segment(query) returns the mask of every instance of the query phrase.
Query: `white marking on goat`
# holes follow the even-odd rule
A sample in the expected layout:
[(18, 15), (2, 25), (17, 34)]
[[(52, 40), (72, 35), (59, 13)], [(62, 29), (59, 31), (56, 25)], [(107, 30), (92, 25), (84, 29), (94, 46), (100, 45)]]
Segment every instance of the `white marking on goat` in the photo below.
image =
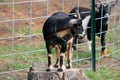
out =
[(92, 41), (88, 41), (88, 46), (90, 52), (91, 50), (91, 45)]
[(78, 34), (79, 36), (84, 37), (85, 36), (85, 32), (83, 30), (82, 34)]
[(102, 5), (105, 7), (108, 5), (106, 4)]
[(110, 22), (108, 21), (105, 23), (108, 24)]
[(66, 42), (68, 43), (73, 43), (73, 38), (72, 38), (68, 41)]
[(63, 37), (68, 33), (70, 33), (72, 35), (70, 31), (70, 29), (67, 29), (57, 32), (57, 35), (61, 36), (59, 37)]
[(68, 22), (73, 25), (73, 24), (77, 23), (78, 19), (72, 19)]
[(76, 13), (74, 16), (75, 17), (77, 17)]
[(110, 16), (107, 12), (104, 17), (109, 17)]
[(50, 54), (47, 55), (52, 58), (52, 55)]
[(86, 30), (91, 17), (89, 14), (88, 16), (83, 19), (82, 21), (83, 31), (84, 36), (86, 31)]

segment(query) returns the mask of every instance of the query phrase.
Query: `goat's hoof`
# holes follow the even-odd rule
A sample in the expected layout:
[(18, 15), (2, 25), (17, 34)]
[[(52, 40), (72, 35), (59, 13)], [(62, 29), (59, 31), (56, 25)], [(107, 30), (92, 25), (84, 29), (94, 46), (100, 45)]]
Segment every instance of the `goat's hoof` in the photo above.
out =
[(59, 68), (58, 71), (61, 72), (64, 70), (61, 68)]
[(54, 69), (53, 68), (53, 67), (49, 67), (45, 70), (48, 71), (48, 72)]
[(60, 67), (56, 64), (53, 66), (56, 68)]
[(52, 70), (49, 68), (45, 70), (48, 72)]
[(72, 47), (73, 51), (77, 51), (77, 47), (76, 46), (72, 46), (73, 48)]
[(108, 50), (103, 50), (105, 51), (101, 52), (102, 56), (109, 57), (110, 56), (108, 52), (106, 51)]
[(72, 67), (70, 66), (66, 66), (66, 69), (70, 69)]

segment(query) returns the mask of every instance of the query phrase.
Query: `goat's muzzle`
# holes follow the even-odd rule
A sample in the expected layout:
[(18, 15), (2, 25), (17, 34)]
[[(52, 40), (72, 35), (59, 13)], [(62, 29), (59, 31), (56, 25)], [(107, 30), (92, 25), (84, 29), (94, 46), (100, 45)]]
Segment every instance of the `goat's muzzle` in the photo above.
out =
[(107, 13), (107, 15), (106, 13), (104, 17), (108, 17), (107, 18), (111, 16)]
[(85, 34), (76, 34), (76, 38), (77, 36), (80, 40), (81, 39), (85, 37)]

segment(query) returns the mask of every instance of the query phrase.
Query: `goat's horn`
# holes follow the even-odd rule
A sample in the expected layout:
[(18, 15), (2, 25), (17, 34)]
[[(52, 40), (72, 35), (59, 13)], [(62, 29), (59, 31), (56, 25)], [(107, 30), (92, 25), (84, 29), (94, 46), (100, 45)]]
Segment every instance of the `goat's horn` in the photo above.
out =
[(80, 19), (81, 19), (79, 11), (76, 9), (75, 12), (76, 10), (77, 18)]

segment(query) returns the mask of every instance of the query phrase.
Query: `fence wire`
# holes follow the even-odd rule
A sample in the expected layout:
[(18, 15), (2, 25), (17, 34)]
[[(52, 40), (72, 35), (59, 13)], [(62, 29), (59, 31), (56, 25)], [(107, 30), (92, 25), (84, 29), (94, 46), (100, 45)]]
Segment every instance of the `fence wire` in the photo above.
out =
[[(46, 67), (47, 61), (45, 45), (42, 34), (42, 28), (44, 23), (46, 19), (54, 13), (60, 11), (62, 11), (68, 13), (75, 7), (80, 6), (91, 8), (91, 1), (89, 0), (39, 0), (0, 0), (0, 64), (1, 62), (0, 69), (0, 80), (27, 80), (27, 73), (29, 69), (29, 68), (33, 63), (37, 63), (41, 64), (41, 70), (45, 69)], [(101, 52), (100, 39), (96, 37), (96, 49), (97, 67), (99, 68), (103, 66), (106, 66), (115, 62), (119, 60), (120, 55), (119, 54), (120, 48), (119, 50), (120, 44), (120, 11), (119, 6), (120, 8), (120, 2), (118, 2), (118, 3), (114, 8), (109, 19), (109, 28), (107, 32), (106, 39), (106, 47), (108, 51), (110, 54), (110, 58), (105, 58), (101, 56)], [(75, 51), (74, 50), (73, 63), (73, 67), (75, 68), (90, 69), (91, 67), (91, 53), (88, 49), (87, 40), (85, 37), (83, 40), (78, 40), (77, 49), (79, 50)], [(53, 53), (53, 58), (55, 61), (55, 53)], [(108, 3), (112, 1), (116, 1), (114, 0), (109, 0)], [(97, 19), (100, 19), (105, 17), (101, 17)]]

